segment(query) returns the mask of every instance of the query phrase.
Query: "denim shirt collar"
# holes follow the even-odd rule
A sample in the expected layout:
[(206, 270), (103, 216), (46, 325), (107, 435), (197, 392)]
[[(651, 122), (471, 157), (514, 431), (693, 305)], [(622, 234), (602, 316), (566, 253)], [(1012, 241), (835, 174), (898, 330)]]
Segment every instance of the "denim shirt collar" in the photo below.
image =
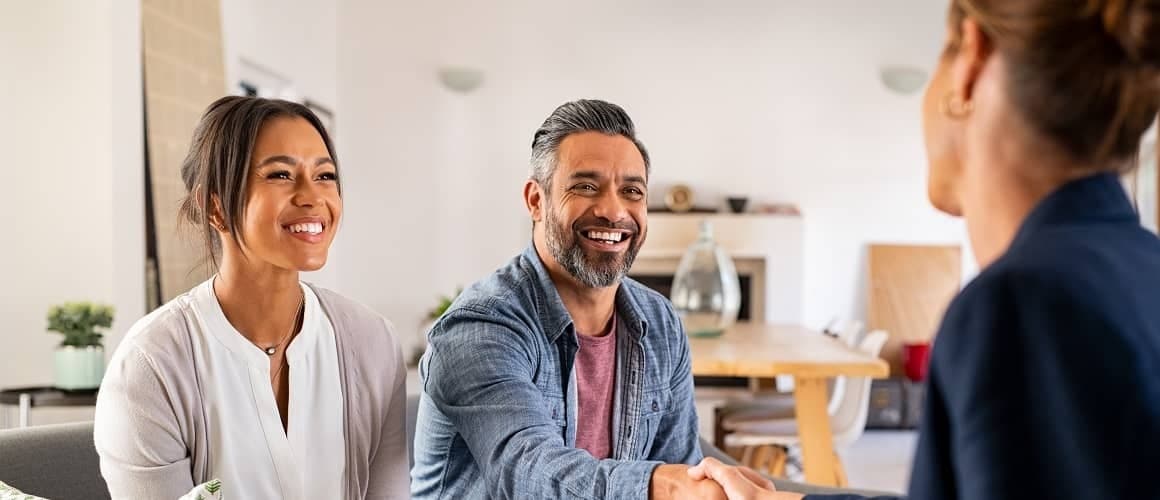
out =
[[(529, 244), (522, 254), (535, 280), (533, 295), (536, 302), (536, 308), (548, 339), (554, 343), (566, 332), (574, 328), (573, 320), (564, 305), (556, 287), (539, 255), (533, 242)], [(623, 322), (624, 329), (634, 340), (639, 341), (647, 334), (647, 321), (638, 313), (641, 309), (636, 298), (623, 280), (617, 285), (616, 302), (615, 306), (619, 321)]]

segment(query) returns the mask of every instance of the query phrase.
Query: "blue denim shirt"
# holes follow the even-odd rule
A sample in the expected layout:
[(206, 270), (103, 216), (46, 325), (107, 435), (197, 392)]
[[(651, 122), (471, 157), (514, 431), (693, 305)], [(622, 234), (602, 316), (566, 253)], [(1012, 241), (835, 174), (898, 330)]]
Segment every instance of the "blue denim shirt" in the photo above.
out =
[(419, 364), (423, 388), (417, 419), (411, 487), (414, 499), (552, 498), (557, 499), (647, 499), (652, 470), (661, 463), (696, 464), (701, 458), (688, 342), (680, 320), (665, 297), (629, 279), (623, 279), (615, 297), (618, 322), (616, 386), (612, 423), (612, 458), (600, 460), (575, 446), (577, 401), (573, 365), (578, 346), (574, 325), (533, 245), (491, 276), (466, 289), (428, 334), (429, 348)]

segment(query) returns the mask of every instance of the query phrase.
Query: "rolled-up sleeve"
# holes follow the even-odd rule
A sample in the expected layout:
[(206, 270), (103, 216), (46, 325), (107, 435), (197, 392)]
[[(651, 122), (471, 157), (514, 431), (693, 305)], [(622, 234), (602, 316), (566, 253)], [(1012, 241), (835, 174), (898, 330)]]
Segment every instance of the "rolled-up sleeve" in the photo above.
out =
[(181, 497), (194, 487), (191, 462), (186, 445), (182, 439), (178, 419), (156, 370), (145, 355), (138, 349), (130, 347), (114, 357), (102, 382), (94, 418), (94, 443), (100, 458), (100, 469), (113, 499), (156, 499)]

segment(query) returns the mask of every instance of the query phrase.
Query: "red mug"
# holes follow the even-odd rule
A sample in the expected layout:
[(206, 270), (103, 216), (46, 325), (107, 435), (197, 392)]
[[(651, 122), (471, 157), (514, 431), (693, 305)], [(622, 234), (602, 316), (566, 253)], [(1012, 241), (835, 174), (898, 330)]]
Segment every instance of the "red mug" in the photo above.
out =
[(928, 341), (918, 343), (905, 343), (903, 349), (903, 358), (905, 375), (912, 381), (919, 382), (924, 381), (927, 375), (931, 345)]

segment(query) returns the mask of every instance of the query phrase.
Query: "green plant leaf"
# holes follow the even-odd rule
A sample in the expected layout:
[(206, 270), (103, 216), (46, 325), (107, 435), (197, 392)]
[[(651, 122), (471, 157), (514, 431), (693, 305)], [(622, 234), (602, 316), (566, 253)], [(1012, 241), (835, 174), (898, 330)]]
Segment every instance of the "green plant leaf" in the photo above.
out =
[(428, 319), (437, 319), (443, 315), (451, 306), (455, 300), (462, 292), (462, 287), (458, 287), (453, 295), (440, 297), (439, 302), (436, 307), (435, 307), (428, 312)]
[(64, 338), (61, 345), (78, 347), (97, 346), (102, 346), (102, 334), (97, 330), (111, 327), (114, 316), (114, 308), (108, 305), (85, 302), (68, 302), (50, 307), (47, 316), (47, 330), (63, 334)]

